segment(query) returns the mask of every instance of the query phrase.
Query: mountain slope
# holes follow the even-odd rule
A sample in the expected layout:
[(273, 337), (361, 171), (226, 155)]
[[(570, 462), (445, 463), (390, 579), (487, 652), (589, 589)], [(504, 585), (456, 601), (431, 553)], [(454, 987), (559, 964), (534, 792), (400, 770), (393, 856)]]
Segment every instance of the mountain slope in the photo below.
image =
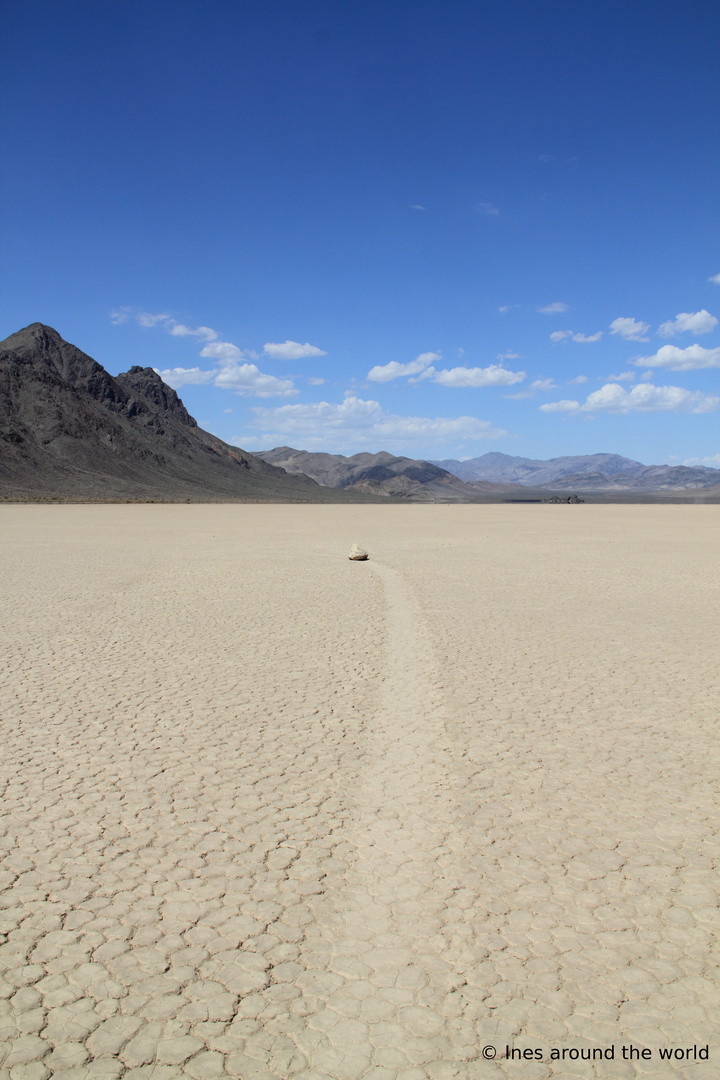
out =
[(0, 342), (0, 496), (7, 498), (151, 499), (190, 500), (238, 499), (290, 501), (339, 501), (340, 494), (323, 490), (307, 477), (292, 477), (200, 429), (177, 395), (151, 368), (134, 367), (116, 378), (51, 328), (37, 322)]

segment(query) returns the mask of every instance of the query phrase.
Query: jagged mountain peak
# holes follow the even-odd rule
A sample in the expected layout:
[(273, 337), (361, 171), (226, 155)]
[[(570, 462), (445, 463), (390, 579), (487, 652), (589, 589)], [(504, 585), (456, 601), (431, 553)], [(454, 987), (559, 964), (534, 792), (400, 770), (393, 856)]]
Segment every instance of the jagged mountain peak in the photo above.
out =
[(139, 395), (146, 403), (168, 415), (178, 422), (189, 427), (197, 427), (197, 422), (189, 413), (175, 390), (166, 384), (153, 368), (133, 365), (128, 371), (117, 375), (116, 380), (126, 391), (135, 396)]

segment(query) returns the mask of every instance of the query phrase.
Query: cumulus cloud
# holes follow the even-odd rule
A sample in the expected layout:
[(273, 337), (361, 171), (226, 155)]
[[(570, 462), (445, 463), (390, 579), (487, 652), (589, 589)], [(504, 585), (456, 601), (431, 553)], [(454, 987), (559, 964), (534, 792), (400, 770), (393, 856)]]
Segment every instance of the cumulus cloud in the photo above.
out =
[(580, 409), (580, 402), (573, 400), (564, 399), (560, 401), (544, 404), (539, 407), (541, 411), (549, 413), (554, 412), (572, 412)]
[(648, 341), (647, 334), (650, 329), (650, 325), (641, 321), (628, 317), (618, 317), (610, 325), (610, 333), (619, 336), (625, 340), (634, 341)]
[(635, 366), (664, 368), (677, 371), (694, 370), (720, 367), (720, 347), (710, 349), (702, 347), (698, 343), (683, 348), (673, 345), (662, 346), (657, 353), (651, 356), (639, 357), (632, 361)]
[(707, 310), (703, 309), (694, 313), (679, 313), (674, 320), (664, 322), (658, 329), (658, 334), (663, 337), (670, 338), (680, 333), (689, 332), (696, 336), (711, 332), (718, 323), (718, 319), (712, 315)]
[(499, 354), (497, 354), (497, 359), (502, 362), (502, 361), (510, 359), (514, 360), (520, 358), (520, 354), (517, 353), (510, 350)]
[(233, 391), (241, 396), (270, 397), (290, 397), (298, 393), (291, 379), (281, 379), (263, 372), (253, 363), (248, 362), (242, 350), (232, 343), (226, 342), (213, 342), (205, 345), (200, 353), (201, 357), (217, 360), (216, 366), (208, 371), (197, 367), (188, 369), (180, 368), (169, 369), (158, 372), (166, 383), (176, 389), (183, 385), (210, 383), (219, 388)]
[(606, 377), (608, 382), (613, 382), (632, 381), (635, 377), (635, 373), (630, 371), (625, 371), (618, 374), (611, 374)]
[(598, 332), (592, 335), (586, 335), (582, 333), (575, 333), (571, 330), (562, 330), (551, 333), (550, 338), (555, 343), (566, 343), (570, 340), (581, 343), (591, 343), (599, 341), (602, 337), (602, 332)]
[(139, 312), (135, 314), (136, 321), (142, 326), (146, 328), (150, 328), (162, 323), (173, 323), (171, 317), (165, 314), (154, 314), (143, 312)]
[[(217, 341), (218, 333), (206, 325), (193, 328), (178, 322), (166, 313), (154, 314), (129, 308), (122, 308), (112, 314), (113, 323), (122, 323), (132, 318), (140, 325), (147, 328), (161, 326), (174, 337), (195, 337), (206, 341), (200, 353), (201, 357), (216, 361), (215, 367), (209, 369), (177, 367), (163, 370), (155, 369), (164, 381), (175, 389), (188, 385), (211, 384), (219, 388), (231, 390), (240, 395), (251, 397), (289, 397), (299, 394), (292, 380), (279, 378), (261, 371), (255, 364), (248, 361), (255, 356), (229, 342)], [(313, 346), (298, 346), (299, 349), (313, 349)], [(284, 345), (297, 345), (287, 341)]]
[(214, 374), (213, 384), (219, 388), (231, 390), (242, 396), (269, 397), (284, 397), (295, 396), (298, 392), (291, 379), (281, 379), (262, 372), (252, 363), (239, 363), (235, 361), (228, 361)]
[(590, 335), (586, 335), (582, 333), (577, 333), (572, 335), (573, 340), (580, 343), (593, 343), (601, 340), (603, 335), (600, 331)]
[(492, 364), (485, 368), (478, 368), (458, 367), (433, 372), (432, 377), (433, 382), (450, 387), (460, 387), (475, 388), (491, 386), (510, 386), (522, 381), (526, 376), (526, 372), (514, 372), (505, 368), (500, 364)]
[(154, 369), (160, 376), (165, 383), (176, 390), (185, 385), (198, 385), (210, 382), (214, 377), (215, 372), (200, 369), (199, 367), (187, 368), (176, 367), (176, 368), (161, 370), (156, 368)]
[(720, 285), (720, 273), (717, 274), (708, 278), (708, 281), (716, 284)]
[(387, 382), (400, 377), (412, 377), (409, 381), (416, 382), (425, 379), (430, 379), (437, 384), (449, 387), (470, 388), (478, 388), (492, 386), (510, 386), (522, 381), (526, 376), (526, 372), (515, 372), (507, 369), (501, 364), (492, 364), (485, 368), (460, 366), (449, 369), (437, 370), (432, 363), (442, 358), (440, 353), (427, 352), (419, 355), (416, 360), (403, 364), (393, 361), (381, 366), (377, 365), (371, 369), (367, 376), (368, 380), (376, 382)]
[(253, 397), (290, 397), (298, 393), (291, 379), (280, 379), (260, 371), (255, 364), (245, 362), (241, 363), (234, 359), (228, 359), (212, 370), (203, 370), (197, 367), (187, 369), (183, 368), (176, 368), (157, 371), (163, 381), (176, 390), (185, 385), (211, 384), (219, 388), (233, 391), (243, 396)]
[(326, 356), (327, 352), (307, 343), (303, 344), (290, 340), (281, 343), (266, 343), (263, 347), (263, 352), (272, 359), (281, 360), (296, 360), (311, 357)]
[(430, 367), (434, 361), (441, 359), (441, 354), (434, 352), (426, 352), (421, 354), (413, 361), (403, 364), (396, 361), (392, 361), (384, 365), (376, 365), (368, 372), (367, 379), (376, 382), (387, 382), (397, 378), (425, 373)]
[(202, 348), (200, 355), (203, 357), (217, 359), (225, 361), (238, 361), (245, 358), (245, 353), (240, 348), (233, 344), (228, 342), (215, 342)]
[(307, 381), (309, 385), (315, 386), (319, 386), (325, 384), (325, 379), (320, 377), (308, 377)]
[(254, 426), (260, 430), (255, 440), (257, 445), (274, 445), (285, 442), (305, 447), (352, 451), (373, 447), (403, 450), (414, 445), (424, 447), (452, 441), (492, 439), (508, 435), (503, 429), (493, 427), (491, 422), (468, 416), (454, 418), (403, 416), (387, 413), (377, 401), (365, 400), (350, 394), (340, 404), (321, 402), (280, 406), (274, 408), (254, 407)]
[(571, 400), (549, 403), (539, 406), (542, 412), (604, 412), (623, 414), (633, 411), (648, 412), (681, 412), (699, 414), (713, 412), (720, 408), (720, 396), (713, 395), (673, 386), (658, 386), (648, 383), (638, 384), (629, 391), (617, 383), (608, 383), (598, 390), (590, 394), (584, 404)]
[(588, 376), (582, 374), (566, 381), (566, 385), (578, 385), (583, 384), (588, 382)]
[(169, 320), (173, 324), (169, 326), (169, 333), (174, 336), (193, 336), (201, 338), (209, 342), (215, 340), (218, 336), (217, 332), (211, 328), (204, 326), (200, 326), (194, 329), (180, 323)]
[(563, 313), (569, 310), (569, 305), (564, 302), (555, 302), (545, 306), (536, 308), (538, 312), (546, 314), (556, 314)]
[(512, 394), (504, 395), (506, 398), (514, 400), (521, 400), (533, 398), (537, 392), (544, 391), (548, 391), (556, 388), (556, 384), (552, 378), (535, 379), (525, 390)]

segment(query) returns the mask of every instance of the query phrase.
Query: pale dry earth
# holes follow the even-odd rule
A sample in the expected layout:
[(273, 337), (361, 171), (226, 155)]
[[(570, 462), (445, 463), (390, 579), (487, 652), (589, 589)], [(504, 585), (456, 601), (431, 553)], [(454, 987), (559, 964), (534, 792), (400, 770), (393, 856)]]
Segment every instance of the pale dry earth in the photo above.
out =
[[(2, 729), (0, 948), (0, 1077), (16, 1080), (230, 1076), (242, 1080), (405, 1080), (675, 1077), (706, 1080), (720, 1076), (718, 714), (719, 509), (707, 506), (213, 506), (1, 507)], [(658, 1047), (709, 1046), (709, 1062), (660, 1062)], [(613, 1061), (549, 1061), (550, 1052), (613, 1047)], [(544, 1060), (505, 1060), (506, 1047), (542, 1050)], [(650, 1048), (651, 1060), (622, 1061), (622, 1047)], [(368, 563), (347, 561), (352, 541), (370, 550)]]

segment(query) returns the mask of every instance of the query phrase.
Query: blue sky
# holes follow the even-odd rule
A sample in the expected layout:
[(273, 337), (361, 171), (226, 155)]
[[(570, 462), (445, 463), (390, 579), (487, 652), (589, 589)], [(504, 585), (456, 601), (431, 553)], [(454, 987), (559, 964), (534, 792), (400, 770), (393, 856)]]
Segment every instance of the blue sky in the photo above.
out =
[(0, 337), (42, 320), (116, 373), (135, 363), (160, 369), (204, 427), (250, 450), (283, 444), (346, 453), (386, 450), (421, 457), (472, 457), (491, 450), (533, 457), (615, 451), (648, 463), (694, 461), (720, 467), (720, 128), (718, 124), (720, 10), (715, 2), (485, 2), (166, 0), (26, 0), (3, 10), (2, 288)]

